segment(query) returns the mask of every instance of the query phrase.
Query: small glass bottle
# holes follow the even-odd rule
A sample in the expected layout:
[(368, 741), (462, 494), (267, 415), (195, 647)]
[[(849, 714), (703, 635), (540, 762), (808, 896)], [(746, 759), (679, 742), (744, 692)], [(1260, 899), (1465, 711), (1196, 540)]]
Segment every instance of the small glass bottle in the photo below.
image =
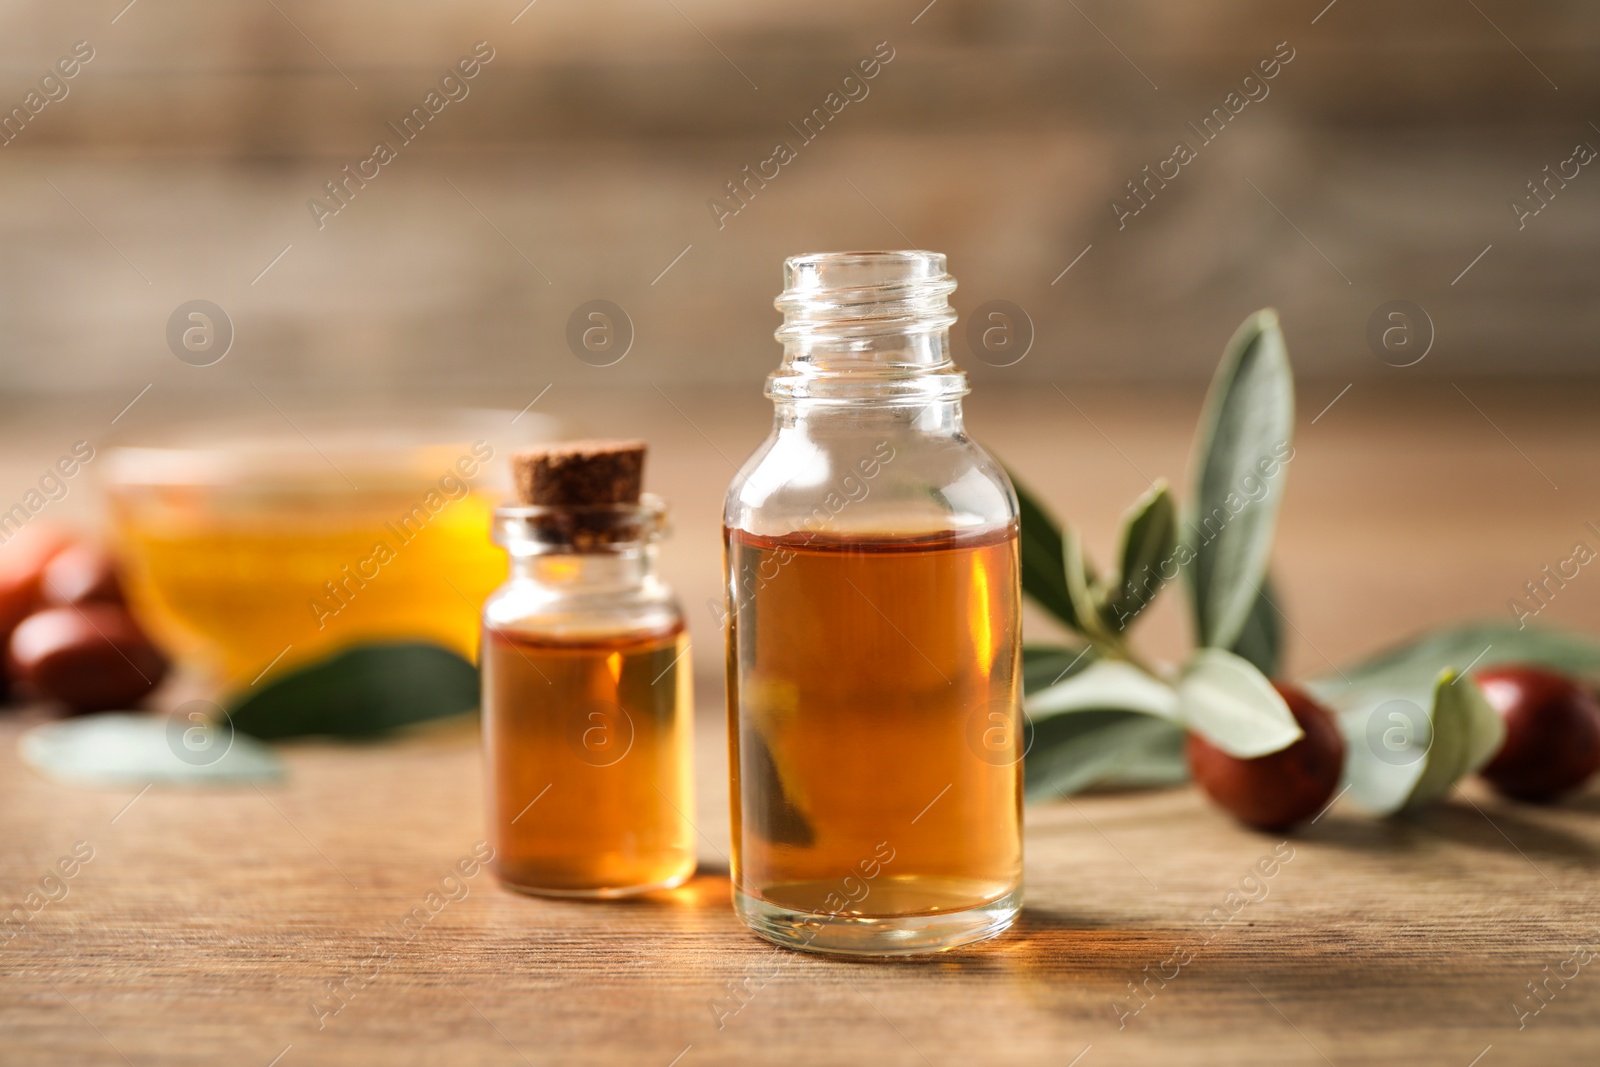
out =
[(908, 251), (815, 254), (790, 258), (785, 265), (783, 363), (767, 382), (776, 409), (773, 431), (729, 487), (724, 514), (734, 903), (746, 925), (780, 945), (817, 951), (872, 955), (940, 950), (991, 936), (1010, 925), (1021, 905), (1020, 593), (1017, 501), (1005, 473), (963, 430), (961, 404), (967, 380), (948, 355), (952, 280), (939, 253)]
[(481, 664), (489, 823), (497, 877), (510, 888), (534, 894), (574, 897), (616, 897), (679, 885), (691, 876), (696, 865), (692, 821), (692, 671), (684, 656), (689, 642), (679, 604), (655, 572), (657, 542), (665, 531), (665, 508), (658, 499), (638, 494), (645, 446), (636, 442), (581, 442), (517, 453), (512, 458), (521, 504), (496, 511), (495, 539), (511, 556), (510, 579), (484, 603)]

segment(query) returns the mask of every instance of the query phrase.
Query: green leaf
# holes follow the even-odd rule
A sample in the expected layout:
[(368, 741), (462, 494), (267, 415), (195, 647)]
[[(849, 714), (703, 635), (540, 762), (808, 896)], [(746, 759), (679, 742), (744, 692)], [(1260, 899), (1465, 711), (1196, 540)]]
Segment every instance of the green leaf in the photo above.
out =
[(1407, 697), (1391, 696), (1367, 710), (1342, 711), (1338, 718), (1347, 743), (1346, 779), (1352, 804), (1369, 813), (1382, 816), (1420, 807), (1446, 796), (1459, 780), (1477, 771), (1494, 755), (1504, 740), (1504, 724), (1472, 679), (1451, 669), (1440, 670), (1422, 704)]
[[(1124, 661), (1099, 659), (1093, 650), (1081, 658), (1063, 680), (1058, 666), (1068, 650), (1038, 650), (1032, 656), (1036, 677), (1054, 684), (1027, 686), (1026, 710), (1034, 732), (1025, 765), (1025, 793), (1030, 801), (1074, 793), (1095, 784), (1146, 787), (1175, 784), (1188, 778), (1183, 749), (1184, 729), (1171, 720), (1176, 710), (1176, 695), (1167, 684)], [(1056, 667), (1056, 674), (1045, 677), (1044, 665)], [(1029, 672), (1029, 652), (1024, 650), (1024, 672)]]
[(1046, 688), (1059, 682), (1095, 661), (1097, 655), (1091, 647), (1076, 649), (1052, 646), (1025, 645), (1022, 652), (1022, 674), (1025, 693), (1032, 693)]
[(1431, 719), (1431, 742), (1421, 763), (1421, 771), (1405, 802), (1405, 808), (1415, 808), (1435, 801), (1446, 795), (1460, 779), (1474, 772), (1489, 760), (1504, 740), (1505, 730), (1503, 722), (1471, 678), (1446, 670), (1440, 673), (1435, 687)]
[(1068, 593), (1063, 565), (1063, 535), (1060, 527), (1041, 504), (1026, 490), (1014, 473), (1008, 472), (1019, 502), (1019, 548), (1023, 591), (1043, 608), (1075, 631), (1079, 628), (1078, 617)]
[[(1444, 685), (1450, 692), (1445, 695), (1460, 705), (1457, 713), (1467, 726), (1467, 741), (1461, 777), (1478, 772), (1497, 754), (1505, 740), (1506, 728), (1504, 719), (1488, 700), (1475, 680), (1468, 676), (1454, 677)], [(1436, 694), (1435, 707), (1441, 698)]]
[[(1347, 774), (1352, 802), (1370, 812), (1384, 815), (1439, 795), (1439, 781), (1447, 779), (1444, 789), (1492, 758), (1501, 741), (1503, 726), (1470, 678), (1440, 684), (1440, 678), (1505, 663), (1529, 663), (1580, 676), (1600, 677), (1600, 642), (1581, 634), (1495, 621), (1463, 624), (1422, 635), (1337, 673), (1307, 683), (1312, 694), (1336, 710), (1348, 746)], [(1434, 739), (1441, 721), (1446, 734), (1442, 743)], [(1469, 770), (1451, 769), (1460, 760)]]
[(1129, 745), (1123, 759), (1093, 783), (1099, 787), (1147, 789), (1174, 786), (1189, 780), (1186, 752), (1187, 731), (1175, 724), (1167, 724), (1166, 729), (1160, 731), (1152, 730), (1134, 744)]
[(1240, 758), (1253, 758), (1283, 749), (1303, 735), (1287, 705), (1265, 676), (1246, 660), (1222, 649), (1198, 649), (1185, 668), (1177, 688), (1179, 718), (1191, 729), (1227, 753)]
[(1099, 783), (1169, 784), (1183, 781), (1187, 774), (1182, 754), (1183, 730), (1171, 722), (1136, 711), (1104, 707), (1070, 715), (1062, 715), (1034, 722), (1033, 742), (1025, 760), (1025, 797), (1031, 802), (1069, 795)]
[(1244, 626), (1231, 650), (1248, 661), (1269, 678), (1277, 675), (1281, 667), (1282, 643), (1279, 609), (1279, 595), (1269, 573), (1264, 578)]
[(1195, 622), (1200, 645), (1231, 649), (1245, 627), (1266, 571), (1277, 516), (1284, 490), (1283, 465), (1292, 458), (1293, 400), (1292, 373), (1276, 313), (1268, 309), (1250, 316), (1229, 342), (1209, 390), (1194, 449), (1191, 512), (1187, 517), (1186, 543), (1194, 556), (1191, 569)]
[[(283, 764), (268, 746), (222, 727), (215, 732), (188, 720), (144, 713), (115, 712), (83, 716), (41, 724), (24, 733), (17, 743), (22, 759), (45, 777), (71, 785), (145, 787), (153, 783), (182, 786), (229, 786), (277, 780), (283, 776)], [(186, 734), (204, 734), (200, 747), (186, 741)]]
[(1176, 507), (1165, 480), (1159, 480), (1123, 515), (1118, 572), (1108, 583), (1109, 593), (1104, 603), (1103, 612), (1109, 626), (1116, 632), (1123, 631), (1160, 591), (1167, 580), (1160, 574), (1163, 565), (1174, 562), (1177, 525)]
[(1341, 710), (1369, 710), (1387, 698), (1402, 697), (1426, 705), (1439, 672), (1450, 667), (1460, 671), (1508, 663), (1530, 663), (1572, 674), (1600, 679), (1600, 640), (1582, 634), (1543, 627), (1520, 627), (1512, 622), (1478, 621), (1433, 631), (1413, 638), (1351, 666), (1308, 682), (1308, 687), (1319, 699)]
[(1389, 814), (1405, 805), (1424, 770), (1422, 760), (1430, 745), (1438, 679), (1442, 671), (1463, 672), (1506, 663), (1529, 663), (1576, 675), (1600, 679), (1600, 642), (1586, 635), (1539, 627), (1523, 628), (1512, 622), (1480, 621), (1450, 627), (1416, 637), (1357, 664), (1308, 682), (1305, 687), (1318, 699), (1335, 710), (1348, 750), (1346, 775), (1353, 804), (1375, 814)]
[(1185, 731), (1172, 720), (1177, 697), (1168, 685), (1123, 661), (1100, 659), (1093, 648), (1084, 653), (1054, 648), (1024, 648), (1024, 678), (1032, 740), (1025, 762), (1025, 791), (1030, 802), (1070, 794), (1095, 785), (1149, 787), (1176, 784), (1188, 779), (1183, 747)]
[(425, 643), (376, 643), (357, 645), (240, 695), (230, 713), (235, 729), (258, 738), (271, 739), (316, 735), (355, 738), (380, 736), (398, 728), (475, 709), (479, 699), (479, 675), (474, 665), (442, 647)]
[[(1443, 688), (1439, 688), (1432, 703), (1425, 752), (1418, 764), (1418, 775), (1406, 797), (1403, 807), (1418, 807), (1432, 802), (1448, 793), (1460, 776), (1467, 754), (1467, 724), (1462, 720), (1460, 702), (1445, 698)], [(1450, 671), (1441, 672), (1438, 685), (1444, 687), (1454, 678)]]
[(1179, 696), (1167, 684), (1125, 661), (1100, 659), (1056, 684), (1029, 695), (1024, 706), (1036, 724), (1046, 717), (1109, 708), (1114, 708), (1170, 720), (1178, 716)]
[(1108, 638), (1114, 631), (1102, 616), (1093, 590), (1097, 583), (1093, 570), (1083, 551), (1081, 537), (1075, 529), (1068, 527), (1063, 530), (1063, 571), (1070, 601), (1077, 620), (1077, 630), (1092, 638)]
[(1342, 789), (1347, 790), (1352, 805), (1370, 814), (1387, 815), (1396, 812), (1406, 803), (1423, 771), (1423, 762), (1432, 740), (1432, 726), (1425, 705), (1397, 697), (1363, 712), (1340, 712), (1336, 718), (1347, 743)]

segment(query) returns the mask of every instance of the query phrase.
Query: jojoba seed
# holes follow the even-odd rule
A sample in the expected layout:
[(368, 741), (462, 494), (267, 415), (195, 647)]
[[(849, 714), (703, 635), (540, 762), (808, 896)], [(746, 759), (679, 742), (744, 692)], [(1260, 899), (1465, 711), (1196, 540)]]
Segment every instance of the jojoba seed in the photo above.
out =
[(1480, 773), (1500, 794), (1529, 801), (1548, 801), (1583, 784), (1600, 766), (1600, 707), (1593, 696), (1572, 679), (1540, 667), (1508, 664), (1478, 671), (1474, 676), (1489, 703), (1500, 713), (1506, 728), (1506, 737), (1499, 751)]
[(1274, 687), (1284, 699), (1304, 735), (1285, 749), (1249, 760), (1232, 756), (1193, 732), (1187, 738), (1187, 760), (1193, 778), (1215, 802), (1248, 825), (1265, 830), (1282, 830), (1319, 812), (1328, 803), (1341, 777), (1346, 746), (1331, 713), (1295, 686), (1274, 681)]
[(64, 549), (51, 558), (44, 568), (41, 578), (41, 593), (46, 604), (69, 605), (100, 601), (122, 603), (123, 597), (114, 562), (107, 552), (95, 545), (79, 544)]
[(7, 640), (17, 624), (39, 607), (42, 572), (48, 561), (71, 543), (70, 535), (58, 528), (41, 523), (34, 523), (23, 527), (0, 544), (0, 642)]
[(12, 633), (7, 654), (12, 676), (44, 697), (61, 703), (77, 713), (130, 707), (145, 696), (165, 677), (167, 662), (120, 605), (90, 603), (77, 606), (50, 608), (27, 617)]

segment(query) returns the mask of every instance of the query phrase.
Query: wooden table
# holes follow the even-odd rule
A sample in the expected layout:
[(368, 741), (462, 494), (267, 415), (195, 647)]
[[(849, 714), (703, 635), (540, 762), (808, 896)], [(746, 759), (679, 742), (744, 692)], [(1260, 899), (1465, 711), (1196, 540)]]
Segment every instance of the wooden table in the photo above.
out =
[[(209, 792), (80, 790), (47, 783), (18, 763), (14, 741), (28, 713), (0, 722), (0, 906), (16, 904), (81, 840), (94, 850), (67, 887), (0, 951), (0, 1059), (7, 1063), (510, 1064), (1070, 1064), (1592, 1064), (1600, 1018), (1600, 961), (1560, 984), (1537, 1016), (1528, 986), (1565, 967), (1576, 945), (1600, 940), (1600, 793), (1549, 810), (1506, 804), (1473, 785), (1418, 819), (1377, 822), (1340, 806), (1287, 840), (1238, 829), (1191, 790), (1083, 797), (1029, 809), (1026, 910), (1017, 928), (990, 943), (928, 959), (886, 963), (834, 961), (787, 953), (746, 934), (728, 908), (725, 759), (714, 676), (703, 671), (698, 741), (702, 873), (683, 889), (621, 904), (534, 900), (500, 891), (486, 871), (429, 900), (482, 835), (477, 738), (456, 731), (373, 746), (286, 745), (289, 776), (282, 785)], [(1492, 615), (1545, 562), (1564, 556), (1591, 506), (1599, 430), (1580, 414), (1591, 397), (1569, 391), (1520, 396), (1464, 383), (1529, 463), (1442, 381), (1414, 395), (1354, 391), (1314, 425), (1309, 420), (1343, 383), (1302, 388), (1305, 410), (1279, 558), (1297, 623), (1291, 669), (1306, 675), (1430, 620), (1470, 610)], [(1097, 430), (1065, 404), (1019, 398), (973, 409), (974, 428), (1057, 499), (1070, 500), (1102, 555), (1117, 511), (1143, 484), (1133, 471), (1180, 473), (1196, 397), (1168, 398), (1146, 408), (1107, 393), (1072, 394)], [(711, 534), (724, 452), (741, 453), (760, 411), (682, 400), (684, 417), (650, 398), (570, 416), (606, 433), (629, 420), (660, 444), (662, 481), (680, 503), (679, 541), (695, 546)], [(1595, 626), (1598, 592), (1575, 584), (1550, 615)], [(716, 557), (699, 545), (674, 562), (691, 586)], [(703, 623), (696, 662), (715, 664), (715, 633)], [(327, 986), (347, 981), (354, 994), (333, 1014)], [(1272, 877), (1246, 881), (1262, 859), (1278, 856)], [(1129, 990), (1150, 975), (1144, 1008)], [(1175, 615), (1152, 642), (1170, 644)], [(428, 919), (398, 930), (415, 908)]]

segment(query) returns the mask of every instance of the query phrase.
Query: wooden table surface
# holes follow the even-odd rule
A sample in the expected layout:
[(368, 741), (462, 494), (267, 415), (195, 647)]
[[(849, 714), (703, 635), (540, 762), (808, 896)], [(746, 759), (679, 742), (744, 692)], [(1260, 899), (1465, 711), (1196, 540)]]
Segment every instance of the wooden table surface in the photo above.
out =
[[(14, 739), (34, 712), (0, 720), (0, 906), (19, 904), (75, 847), (94, 856), (0, 953), (0, 1060), (7, 1063), (486, 1064), (1071, 1064), (1592, 1064), (1600, 1022), (1600, 964), (1574, 969), (1574, 946), (1600, 940), (1600, 792), (1549, 809), (1506, 804), (1474, 785), (1414, 819), (1375, 822), (1341, 805), (1286, 840), (1237, 828), (1190, 789), (1081, 797), (1028, 810), (1025, 914), (1015, 929), (990, 943), (920, 960), (851, 963), (786, 953), (745, 933), (728, 908), (726, 765), (715, 675), (702, 669), (698, 742), (702, 872), (685, 888), (629, 903), (535, 901), (499, 890), (485, 871), (430, 899), (483, 836), (476, 736), (455, 731), (371, 746), (290, 744), (283, 784), (215, 791), (75, 789), (46, 782), (19, 764)], [(1520, 393), (1462, 383), (1484, 411), (1476, 412), (1444, 381), (1401, 395), (1359, 386), (1313, 426), (1310, 420), (1343, 383), (1302, 388), (1302, 425), (1278, 561), (1296, 623), (1291, 672), (1311, 675), (1423, 623), (1468, 612), (1494, 615), (1544, 563), (1565, 557), (1594, 508), (1600, 432), (1585, 415), (1593, 390)], [(1085, 390), (1071, 406), (1035, 397), (973, 405), (973, 428), (1077, 517), (1102, 555), (1118, 511), (1154, 473), (1179, 474), (1197, 397), (1143, 403)], [(682, 398), (681, 413), (647, 398), (565, 412), (584, 427), (610, 433), (622, 421), (657, 440), (662, 486), (681, 503), (676, 569), (687, 600), (715, 584), (714, 503), (727, 474), (714, 448), (738, 458), (760, 431), (760, 409)], [(1599, 629), (1600, 589), (1573, 583), (1549, 616)], [(326, 987), (354, 975), (358, 992), (333, 1014)], [(715, 630), (701, 622), (697, 664), (715, 665)], [(1561, 970), (1541, 1011), (1527, 989)], [(1179, 631), (1173, 614), (1151, 636), (1159, 649)], [(1128, 987), (1156, 974), (1141, 1011)], [(420, 907), (429, 920), (403, 932), (401, 920)], [(1272, 877), (1247, 877), (1267, 857)]]

